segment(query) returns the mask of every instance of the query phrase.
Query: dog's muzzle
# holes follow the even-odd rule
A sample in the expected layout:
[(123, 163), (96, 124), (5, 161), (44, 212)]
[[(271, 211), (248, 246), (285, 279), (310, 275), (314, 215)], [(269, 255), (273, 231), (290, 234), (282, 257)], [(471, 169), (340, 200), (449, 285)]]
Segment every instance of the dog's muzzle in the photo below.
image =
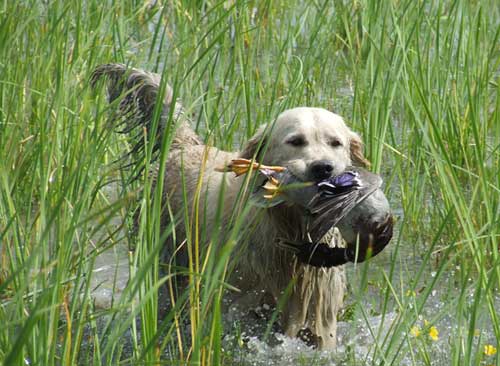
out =
[(328, 178), (332, 176), (334, 170), (334, 166), (331, 160), (318, 160), (313, 162), (309, 165), (308, 172), (308, 177), (312, 180), (316, 181), (320, 181)]

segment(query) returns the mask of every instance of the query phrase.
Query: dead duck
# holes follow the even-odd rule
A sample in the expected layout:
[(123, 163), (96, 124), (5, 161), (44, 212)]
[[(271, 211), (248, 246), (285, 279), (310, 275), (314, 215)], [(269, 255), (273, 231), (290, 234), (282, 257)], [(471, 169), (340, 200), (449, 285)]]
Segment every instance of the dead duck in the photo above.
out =
[[(388, 201), (381, 189), (383, 180), (380, 176), (358, 167), (349, 167), (339, 175), (316, 182), (302, 182), (284, 167), (267, 166), (245, 159), (234, 159), (225, 170), (233, 171), (237, 175), (242, 175), (251, 170), (256, 170), (265, 177), (264, 182), (257, 187), (252, 196), (257, 205), (271, 207), (285, 203), (298, 205), (303, 208), (306, 228), (303, 239), (299, 241), (279, 239), (277, 244), (282, 248), (293, 252), (301, 262), (317, 267), (332, 267), (351, 262), (361, 262), (380, 253), (392, 238), (394, 221)], [(319, 242), (328, 231), (336, 225), (347, 244), (347, 248), (332, 248)]]

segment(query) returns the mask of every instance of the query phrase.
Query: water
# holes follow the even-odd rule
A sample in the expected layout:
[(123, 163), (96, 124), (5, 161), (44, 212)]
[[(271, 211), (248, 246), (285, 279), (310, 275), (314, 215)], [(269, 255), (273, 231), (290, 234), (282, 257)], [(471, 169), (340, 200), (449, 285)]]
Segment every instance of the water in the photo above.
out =
[(98, 309), (107, 309), (111, 307), (112, 303), (117, 301), (120, 297), (128, 282), (129, 274), (128, 251), (126, 246), (119, 244), (98, 256), (95, 263), (95, 267), (93, 271), (91, 288), (95, 307)]
[[(117, 243), (107, 250), (98, 255), (95, 262), (91, 280), (91, 293), (96, 309), (109, 309), (113, 303), (119, 299), (128, 282), (129, 276), (129, 258), (127, 245), (123, 239), (117, 239)], [(122, 216), (115, 215), (103, 229), (93, 237), (95, 242), (101, 242), (103, 238), (107, 238), (110, 232), (115, 232), (114, 238), (125, 238), (125, 234)], [(103, 192), (111, 202), (116, 201), (118, 197), (118, 186), (113, 183), (103, 188)]]
[[(275, 326), (267, 339), (263, 339), (273, 310), (270, 305), (265, 304), (250, 311), (226, 313), (224, 325), (227, 333), (223, 340), (224, 348), (238, 364), (251, 365), (283, 365), (300, 364), (334, 365), (370, 363), (377, 349), (388, 350), (389, 342), (399, 335), (401, 344), (408, 355), (398, 356), (401, 365), (414, 365), (407, 343), (411, 343), (415, 352), (424, 345), (431, 358), (431, 365), (450, 364), (451, 347), (458, 334), (467, 339), (469, 322), (456, 318), (455, 306), (460, 290), (454, 283), (454, 270), (447, 271), (437, 279), (415, 322), (410, 325), (418, 327), (413, 330), (401, 315), (405, 312), (407, 317), (418, 307), (426, 290), (439, 274), (434, 271), (429, 263), (423, 264), (421, 258), (413, 254), (413, 249), (407, 245), (401, 246), (394, 258), (395, 246), (394, 241), (382, 254), (372, 260), (367, 268), (346, 265), (349, 291), (345, 306), (353, 312), (350, 316), (342, 315), (344, 319), (338, 323), (337, 346), (336, 352), (322, 352), (311, 348), (299, 339), (286, 337)], [(123, 240), (97, 257), (92, 280), (92, 294), (96, 308), (107, 309), (120, 297), (127, 284), (129, 276), (129, 252), (126, 244)], [(484, 344), (496, 344), (487, 308), (479, 315), (472, 341), (480, 353)], [(415, 293), (409, 290), (408, 283), (424, 264), (425, 270)], [(111, 230), (123, 227), (121, 217), (113, 217), (104, 235)], [(466, 305), (473, 306), (475, 286), (470, 286), (463, 295), (467, 298)], [(361, 290), (362, 274), (366, 268), (369, 281), (365, 290)], [(107, 187), (106, 192), (112, 200), (117, 187)], [(394, 357), (399, 347), (392, 346), (386, 357)], [(389, 277), (392, 289), (387, 301), (387, 279)], [(494, 306), (500, 310), (500, 296), (496, 295)], [(439, 333), (434, 340), (430, 334), (432, 326)], [(407, 339), (401, 338), (405, 333), (409, 335)], [(400, 306), (406, 307), (403, 313)], [(393, 238), (399, 237), (397, 231)], [(384, 310), (383, 303), (388, 304)], [(419, 361), (415, 364), (425, 364)]]

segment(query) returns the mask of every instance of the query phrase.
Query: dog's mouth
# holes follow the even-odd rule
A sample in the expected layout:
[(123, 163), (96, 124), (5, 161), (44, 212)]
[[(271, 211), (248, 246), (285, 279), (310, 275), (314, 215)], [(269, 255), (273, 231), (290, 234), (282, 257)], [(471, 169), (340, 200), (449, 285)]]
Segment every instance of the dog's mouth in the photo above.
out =
[(297, 167), (292, 164), (287, 164), (285, 165), (284, 165), (288, 171), (297, 181), (305, 183), (311, 182), (311, 179), (308, 178), (306, 173), (306, 169), (297, 169)]
[(307, 162), (306, 162), (299, 159), (295, 160), (291, 160), (282, 165), (285, 166), (289, 173), (293, 175), (298, 181), (303, 182), (312, 182), (317, 183), (324, 180), (342, 173), (342, 170), (339, 170), (340, 167), (330, 163), (327, 171), (325, 167), (322, 169), (326, 171), (321, 171), (321, 167), (313, 167), (314, 164), (318, 162), (317, 160), (313, 161)]

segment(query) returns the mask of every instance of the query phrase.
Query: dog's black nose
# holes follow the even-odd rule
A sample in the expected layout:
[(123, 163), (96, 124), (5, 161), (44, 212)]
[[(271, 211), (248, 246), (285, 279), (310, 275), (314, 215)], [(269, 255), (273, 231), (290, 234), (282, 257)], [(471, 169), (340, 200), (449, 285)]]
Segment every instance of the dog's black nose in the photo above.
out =
[(327, 160), (318, 160), (310, 164), (309, 169), (309, 174), (310, 178), (316, 181), (320, 181), (328, 178), (331, 177), (334, 169), (333, 163), (331, 161)]

